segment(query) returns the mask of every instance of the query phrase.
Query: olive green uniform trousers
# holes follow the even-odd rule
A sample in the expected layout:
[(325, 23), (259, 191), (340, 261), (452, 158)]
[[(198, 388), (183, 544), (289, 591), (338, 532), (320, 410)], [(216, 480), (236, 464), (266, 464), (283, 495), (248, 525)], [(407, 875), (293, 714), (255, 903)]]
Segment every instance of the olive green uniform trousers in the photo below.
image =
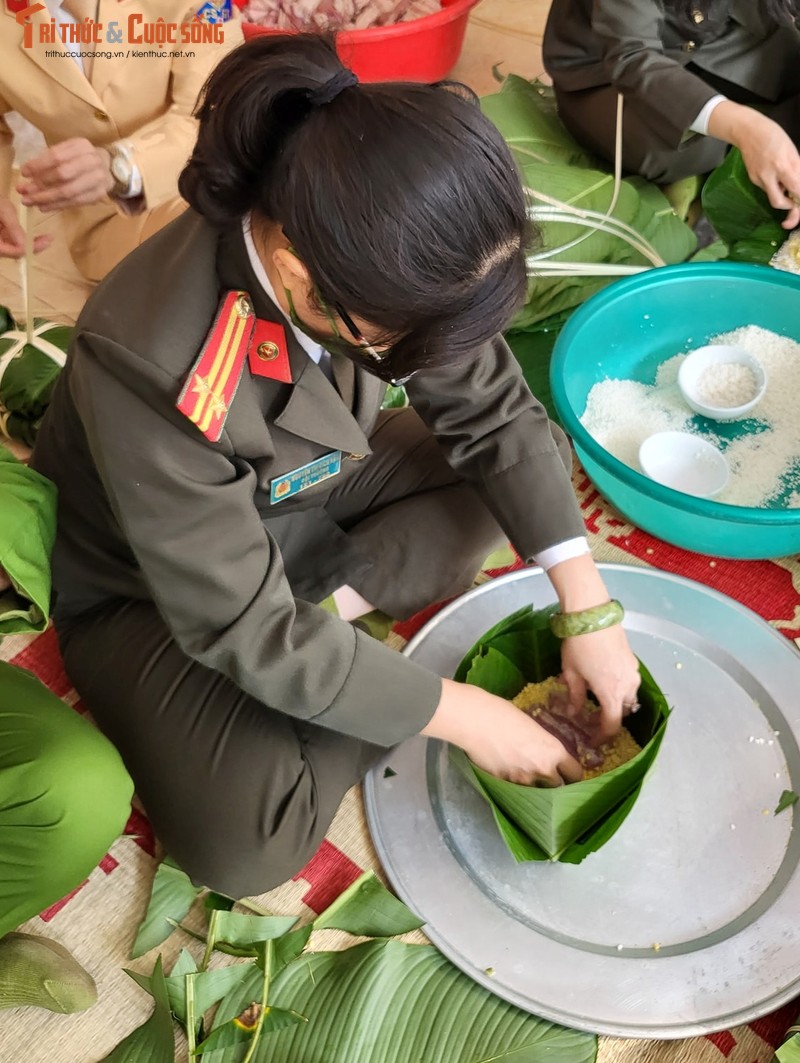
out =
[(29, 673), (0, 662), (0, 937), (64, 896), (87, 876), (123, 829), (131, 808), (132, 786), (120, 758), (107, 739)]
[[(91, 871), (123, 828), (130, 811), (132, 784), (116, 751), (100, 733), (27, 672), (0, 661), (0, 937), (69, 892)], [(0, 591), (0, 635), (41, 631), (46, 627), (50, 592), (49, 559), (55, 524), (55, 491), (45, 478), (18, 462), (0, 445), (0, 568), (9, 578), (12, 586)]]

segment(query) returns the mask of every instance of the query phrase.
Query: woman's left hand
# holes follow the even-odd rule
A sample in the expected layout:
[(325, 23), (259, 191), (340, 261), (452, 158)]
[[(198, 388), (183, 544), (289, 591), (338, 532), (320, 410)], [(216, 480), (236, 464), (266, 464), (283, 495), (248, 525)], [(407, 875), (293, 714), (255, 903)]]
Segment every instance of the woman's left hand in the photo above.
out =
[(635, 709), (640, 679), (637, 660), (630, 648), (624, 631), (620, 624), (607, 629), (564, 639), (562, 646), (562, 676), (569, 689), (571, 707), (578, 712), (586, 701), (587, 688), (591, 690), (600, 706), (598, 737), (600, 741), (608, 739), (619, 730), (623, 717)]

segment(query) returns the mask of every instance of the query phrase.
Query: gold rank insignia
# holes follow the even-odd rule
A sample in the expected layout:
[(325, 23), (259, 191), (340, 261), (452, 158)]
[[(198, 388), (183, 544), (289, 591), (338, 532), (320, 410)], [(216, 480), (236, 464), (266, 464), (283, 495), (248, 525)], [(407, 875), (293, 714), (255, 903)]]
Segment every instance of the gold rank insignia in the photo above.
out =
[(220, 439), (227, 415), (239, 384), (256, 319), (249, 295), (244, 291), (229, 291), (223, 296), (215, 319), (196, 361), (185, 382), (176, 404), (177, 408), (189, 418), (210, 441), (216, 442)]

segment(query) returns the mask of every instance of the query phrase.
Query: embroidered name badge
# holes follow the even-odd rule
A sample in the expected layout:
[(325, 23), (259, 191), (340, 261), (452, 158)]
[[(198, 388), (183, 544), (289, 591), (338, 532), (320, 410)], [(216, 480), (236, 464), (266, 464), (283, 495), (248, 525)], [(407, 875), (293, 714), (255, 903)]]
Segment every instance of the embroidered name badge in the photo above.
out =
[(337, 450), (321, 457), (307, 464), (280, 477), (275, 478), (270, 481), (270, 503), (275, 504), (285, 500), (308, 488), (313, 486), (339, 473), (341, 469), (342, 459), (342, 452)]

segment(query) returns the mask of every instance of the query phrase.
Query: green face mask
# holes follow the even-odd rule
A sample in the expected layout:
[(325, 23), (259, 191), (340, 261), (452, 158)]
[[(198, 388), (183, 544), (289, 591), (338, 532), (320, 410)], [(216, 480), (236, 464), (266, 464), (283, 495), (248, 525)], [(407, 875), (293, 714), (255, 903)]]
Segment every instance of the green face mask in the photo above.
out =
[(341, 336), (333, 311), (317, 293), (317, 299), (331, 328), (331, 334), (321, 333), (301, 320), (297, 315), (291, 291), (284, 287), (291, 323), (330, 353), (341, 354), (385, 382), (394, 386), (400, 386), (413, 376), (413, 372), (398, 380), (393, 376), (391, 368), (391, 348), (379, 351), (366, 341), (351, 318), (344, 309), (337, 305), (335, 309), (341, 319), (347, 327), (355, 342), (350, 341)]

